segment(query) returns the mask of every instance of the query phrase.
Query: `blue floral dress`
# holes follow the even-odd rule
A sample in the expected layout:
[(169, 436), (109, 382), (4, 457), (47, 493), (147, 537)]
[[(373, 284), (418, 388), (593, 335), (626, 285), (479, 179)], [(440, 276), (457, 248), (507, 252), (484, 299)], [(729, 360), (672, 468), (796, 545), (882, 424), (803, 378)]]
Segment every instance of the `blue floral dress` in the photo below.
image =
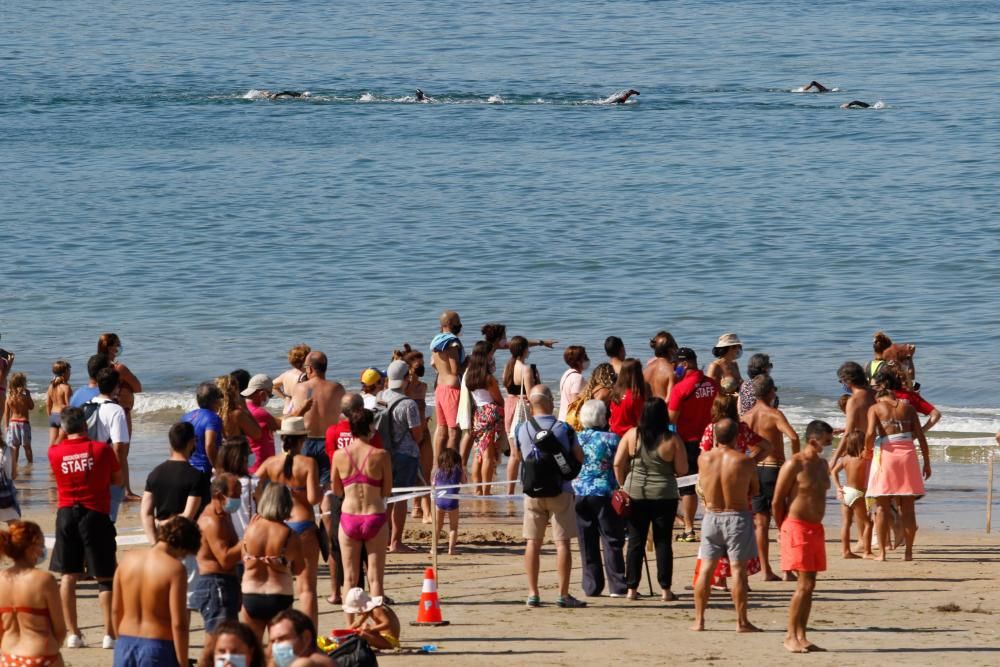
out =
[(584, 453), (584, 460), (582, 468), (578, 476), (572, 483), (575, 495), (580, 496), (611, 496), (618, 486), (613, 469), (613, 463), (620, 437), (612, 432), (600, 431), (593, 429), (586, 429), (578, 433), (578, 441)]

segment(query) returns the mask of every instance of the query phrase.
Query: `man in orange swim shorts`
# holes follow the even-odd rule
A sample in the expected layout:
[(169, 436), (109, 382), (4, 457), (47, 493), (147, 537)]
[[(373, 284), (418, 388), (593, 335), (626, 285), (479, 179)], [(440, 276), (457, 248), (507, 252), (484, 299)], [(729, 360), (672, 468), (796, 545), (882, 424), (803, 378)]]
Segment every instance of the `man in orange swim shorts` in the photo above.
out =
[(775, 520), (780, 530), (781, 570), (796, 571), (798, 575), (797, 587), (790, 603), (788, 628), (784, 643), (786, 650), (795, 653), (815, 652), (824, 650), (807, 640), (806, 631), (817, 573), (826, 569), (825, 537), (822, 522), (825, 511), (826, 494), (830, 486), (830, 476), (828, 462), (820, 456), (824, 448), (832, 443), (833, 428), (825, 421), (815, 420), (807, 425), (806, 434), (807, 445), (801, 452), (794, 454), (782, 468), (776, 484), (772, 509)]

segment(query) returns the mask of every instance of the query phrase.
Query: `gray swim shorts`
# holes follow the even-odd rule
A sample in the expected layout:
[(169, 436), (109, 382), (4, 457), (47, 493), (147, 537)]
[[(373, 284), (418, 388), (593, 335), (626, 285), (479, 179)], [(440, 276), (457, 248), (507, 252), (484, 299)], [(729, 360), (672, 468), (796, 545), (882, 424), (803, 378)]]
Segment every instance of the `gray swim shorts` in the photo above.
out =
[(751, 511), (739, 512), (709, 512), (704, 513), (701, 529), (702, 535), (698, 557), (704, 561), (716, 560), (727, 555), (730, 561), (747, 561), (757, 556), (758, 552), (755, 539), (753, 519)]

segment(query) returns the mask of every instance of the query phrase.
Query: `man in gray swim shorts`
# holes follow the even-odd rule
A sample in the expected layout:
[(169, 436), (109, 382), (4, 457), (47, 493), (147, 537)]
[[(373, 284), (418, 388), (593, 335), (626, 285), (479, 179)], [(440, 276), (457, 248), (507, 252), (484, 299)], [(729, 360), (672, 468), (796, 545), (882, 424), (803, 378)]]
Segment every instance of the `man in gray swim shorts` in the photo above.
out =
[(730, 419), (722, 419), (714, 425), (717, 447), (700, 455), (698, 486), (707, 510), (702, 521), (702, 534), (699, 552), (701, 562), (699, 576), (695, 586), (695, 622), (691, 629), (697, 631), (705, 630), (704, 617), (711, 590), (711, 578), (722, 555), (728, 555), (733, 573), (732, 595), (737, 614), (737, 632), (760, 632), (749, 621), (747, 615), (747, 562), (758, 554), (749, 502), (750, 495), (759, 493), (759, 484), (754, 460), (733, 448), (739, 431), (738, 423)]

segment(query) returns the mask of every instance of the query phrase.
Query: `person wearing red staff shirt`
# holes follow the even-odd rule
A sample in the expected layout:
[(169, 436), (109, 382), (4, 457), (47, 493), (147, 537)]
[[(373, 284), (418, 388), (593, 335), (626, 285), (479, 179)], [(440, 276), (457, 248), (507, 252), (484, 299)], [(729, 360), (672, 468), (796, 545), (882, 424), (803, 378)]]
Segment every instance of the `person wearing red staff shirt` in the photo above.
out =
[[(698, 474), (699, 445), (703, 432), (712, 419), (712, 406), (719, 391), (718, 383), (698, 369), (696, 353), (690, 348), (679, 348), (676, 354), (678, 379), (670, 393), (668, 408), (671, 423), (675, 425), (678, 434), (684, 442), (689, 464), (689, 474)], [(677, 538), (679, 542), (698, 542), (694, 529), (694, 520), (698, 503), (694, 485), (679, 488), (684, 530)]]
[(104, 623), (103, 649), (113, 649), (115, 640), (111, 622), (112, 582), (116, 567), (116, 532), (110, 517), (111, 505), (111, 485), (122, 485), (121, 467), (111, 447), (104, 443), (90, 440), (87, 433), (87, 422), (83, 409), (68, 407), (60, 413), (62, 427), (68, 437), (49, 448), (48, 456), (56, 483), (58, 497), (54, 548), (49, 571), (61, 573), (60, 595), (69, 634), (66, 641), (66, 648), (79, 648), (85, 645), (77, 619), (76, 584), (84, 569), (97, 580), (99, 601)]

